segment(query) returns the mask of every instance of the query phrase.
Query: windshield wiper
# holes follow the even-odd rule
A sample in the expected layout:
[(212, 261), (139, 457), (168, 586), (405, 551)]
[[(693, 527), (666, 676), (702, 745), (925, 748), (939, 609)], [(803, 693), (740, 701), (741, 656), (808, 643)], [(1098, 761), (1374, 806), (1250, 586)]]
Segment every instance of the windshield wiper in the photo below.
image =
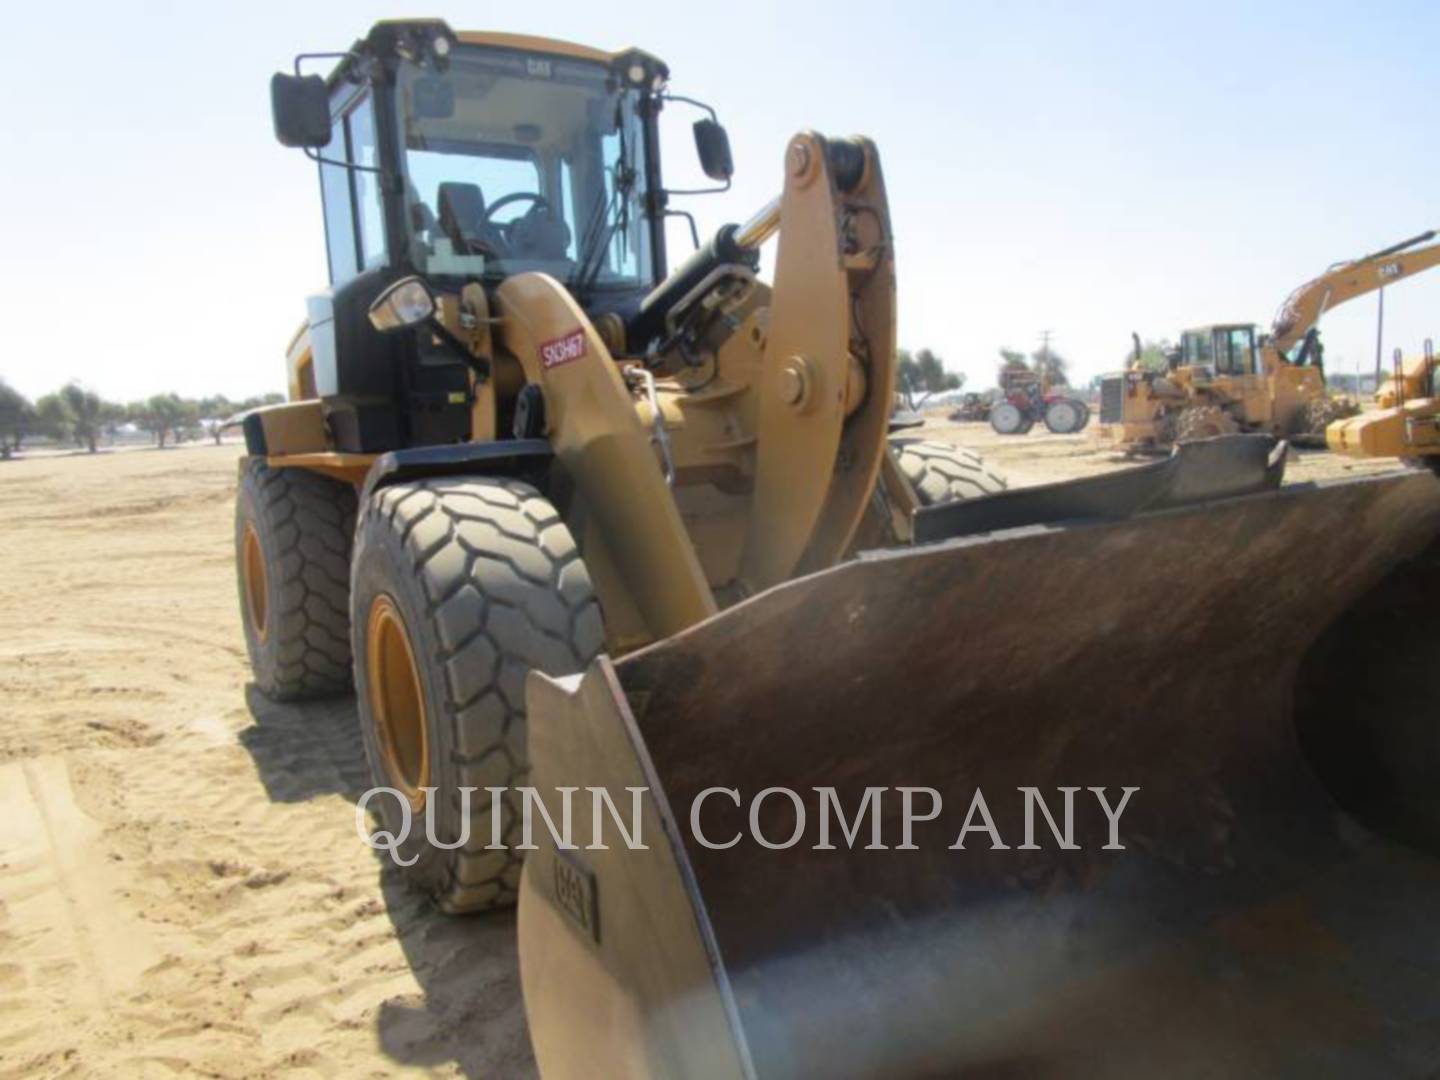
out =
[(576, 268), (566, 287), (583, 307), (586, 302), (603, 266), (605, 252), (617, 230), (621, 230), (622, 241), (628, 237), (629, 207), (637, 177), (628, 146), (621, 99), (617, 99), (614, 120), (619, 138), (619, 155), (612, 172), (613, 187), (610, 197), (606, 198), (603, 183), (597, 193), (595, 212), (587, 226), (587, 232), (579, 250)]

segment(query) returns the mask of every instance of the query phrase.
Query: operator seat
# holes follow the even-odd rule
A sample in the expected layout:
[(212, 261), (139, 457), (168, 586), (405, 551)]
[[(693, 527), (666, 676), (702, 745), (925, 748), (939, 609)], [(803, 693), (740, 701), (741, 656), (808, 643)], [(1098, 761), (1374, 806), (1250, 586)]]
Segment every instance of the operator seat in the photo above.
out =
[(473, 252), (478, 244), (495, 255), (504, 252), (504, 241), (495, 228), (487, 221), (483, 194), (478, 185), (464, 182), (443, 182), (438, 185), (439, 225), (443, 234), (450, 239), (457, 252)]

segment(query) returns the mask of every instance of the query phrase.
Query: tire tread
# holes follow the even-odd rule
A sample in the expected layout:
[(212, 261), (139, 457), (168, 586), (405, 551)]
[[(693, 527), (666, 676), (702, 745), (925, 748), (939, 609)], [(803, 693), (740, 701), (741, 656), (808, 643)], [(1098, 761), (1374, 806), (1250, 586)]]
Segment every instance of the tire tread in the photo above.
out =
[[(359, 532), (364, 537), (370, 517), (380, 519), (399, 539), (409, 563), (400, 570), (412, 576), (437, 648), (432, 658), (445, 694), (437, 712), (447, 726), (448, 759), (458, 780), (449, 797), (458, 814), (460, 787), (473, 787), (470, 844), (450, 854), (446, 880), (431, 888), (436, 902), (448, 912), (473, 911), (512, 904), (518, 893), (520, 801), (514, 789), (526, 783), (524, 676), (533, 668), (555, 676), (582, 671), (604, 646), (601, 613), (577, 547), (553, 506), (532, 486), (510, 478), (431, 478), (382, 489), (363, 511)], [(485, 787), (507, 787), (501, 833), (506, 850), (483, 850), (491, 835), (490, 804)], [(357, 616), (354, 648), (361, 649)]]
[(256, 527), (268, 532), (276, 549), (266, 570), (271, 580), (274, 606), (270, 633), (275, 635), (273, 671), (255, 663), (257, 683), (263, 693), (277, 701), (299, 701), (344, 695), (352, 689), (349, 619), (350, 556), (357, 503), (351, 486), (296, 468), (273, 469), (260, 460), (249, 460), (243, 470), (241, 484), (260, 517)]

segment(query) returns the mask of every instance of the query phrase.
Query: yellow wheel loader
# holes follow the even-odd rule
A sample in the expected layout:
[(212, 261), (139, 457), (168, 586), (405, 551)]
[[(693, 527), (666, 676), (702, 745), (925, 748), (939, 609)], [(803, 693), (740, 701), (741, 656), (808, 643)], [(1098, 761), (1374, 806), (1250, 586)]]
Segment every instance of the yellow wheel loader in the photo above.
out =
[(1325, 384), (1319, 323), (1325, 312), (1345, 302), (1424, 271), (1440, 263), (1440, 243), (1417, 247), (1433, 239), (1436, 233), (1429, 231), (1361, 258), (1340, 263), (1293, 291), (1281, 306), (1268, 335), (1258, 335), (1254, 324), (1211, 325), (1184, 331), (1166, 372), (1145, 371), (1139, 365), (1140, 344), (1136, 336), (1134, 362), (1127, 371), (1104, 377), (1101, 388), (1101, 435), (1125, 448), (1140, 451), (1166, 448), (1174, 443), (1241, 431), (1266, 432), (1306, 445), (1323, 445), (1328, 424), (1357, 412), (1354, 405), (1331, 398)]
[[(349, 664), (390, 858), (444, 909), (473, 912), (519, 899), (520, 966), (531, 1037), (544, 1076), (938, 1076), (962, 1072), (1398, 1072), (1433, 1053), (1440, 952), (1426, 933), (1440, 898), (1440, 862), (1402, 844), (1430, 842), (1434, 740), (1424, 724), (1378, 725), (1412, 688), (1382, 645), (1402, 606), (1433, 586), (1440, 480), (1420, 473), (1314, 488), (1279, 488), (1285, 448), (1264, 435), (1210, 440), (1124, 473), (1020, 490), (954, 479), (932, 451), (892, 446), (895, 264), (882, 171), (872, 142), (800, 133), (776, 157), (777, 199), (669, 268), (656, 114), (681, 105), (658, 58), (414, 21), (378, 23), (323, 79), (300, 69), (271, 81), (277, 136), (318, 161), (332, 281), (289, 348), (291, 401), (247, 415), (235, 544), (245, 633), (260, 690), (294, 699), (341, 691)], [(723, 187), (732, 170), (725, 131), (707, 110), (694, 125), (703, 170)], [(773, 281), (756, 278), (757, 250), (776, 240)], [(1367, 665), (1349, 679), (1354, 641)]]
[[(742, 226), (728, 226), (672, 270), (667, 267), (657, 117), (669, 97), (665, 64), (638, 50), (617, 53), (511, 36), (464, 34), (424, 21), (381, 23), (328, 75), (278, 75), (271, 86), (277, 136), (318, 161), (332, 288), (308, 300), (308, 321), (288, 347), (290, 402), (249, 415), (236, 538), (248, 641), (258, 687), (277, 698), (299, 699), (347, 690), (354, 674), (373, 772), (423, 812), (426, 790), (522, 783), (526, 773), (524, 679), (528, 670), (580, 671), (603, 649), (617, 656), (690, 627), (745, 597), (863, 547), (908, 542), (913, 510), (1002, 490), (1005, 482), (974, 454), (894, 428), (894, 265), (880, 159), (868, 141), (799, 134), (784, 151), (784, 192)], [(514, 900), (520, 862), (491, 850), (442, 852), (418, 843), (414, 878), (446, 908), (468, 911)], [(703, 170), (721, 186), (731, 175), (728, 136), (706, 108), (693, 127)], [(784, 223), (772, 285), (756, 279), (759, 249)], [(452, 835), (469, 815), (447, 800), (441, 830)], [(510, 800), (496, 828), (509, 839), (520, 804)], [(476, 831), (491, 829), (488, 806), (475, 810)]]

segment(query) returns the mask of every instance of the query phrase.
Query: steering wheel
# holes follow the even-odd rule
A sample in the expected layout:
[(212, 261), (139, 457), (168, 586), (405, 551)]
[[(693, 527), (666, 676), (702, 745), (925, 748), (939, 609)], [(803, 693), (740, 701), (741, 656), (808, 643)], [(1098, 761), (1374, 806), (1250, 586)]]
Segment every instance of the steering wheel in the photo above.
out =
[(493, 215), (501, 208), (519, 201), (528, 200), (534, 203), (526, 213), (533, 213), (541, 209), (550, 210), (550, 205), (545, 197), (537, 193), (525, 192), (515, 192), (502, 197), (489, 205), (486, 209), (484, 215), (484, 223), (492, 224)]

